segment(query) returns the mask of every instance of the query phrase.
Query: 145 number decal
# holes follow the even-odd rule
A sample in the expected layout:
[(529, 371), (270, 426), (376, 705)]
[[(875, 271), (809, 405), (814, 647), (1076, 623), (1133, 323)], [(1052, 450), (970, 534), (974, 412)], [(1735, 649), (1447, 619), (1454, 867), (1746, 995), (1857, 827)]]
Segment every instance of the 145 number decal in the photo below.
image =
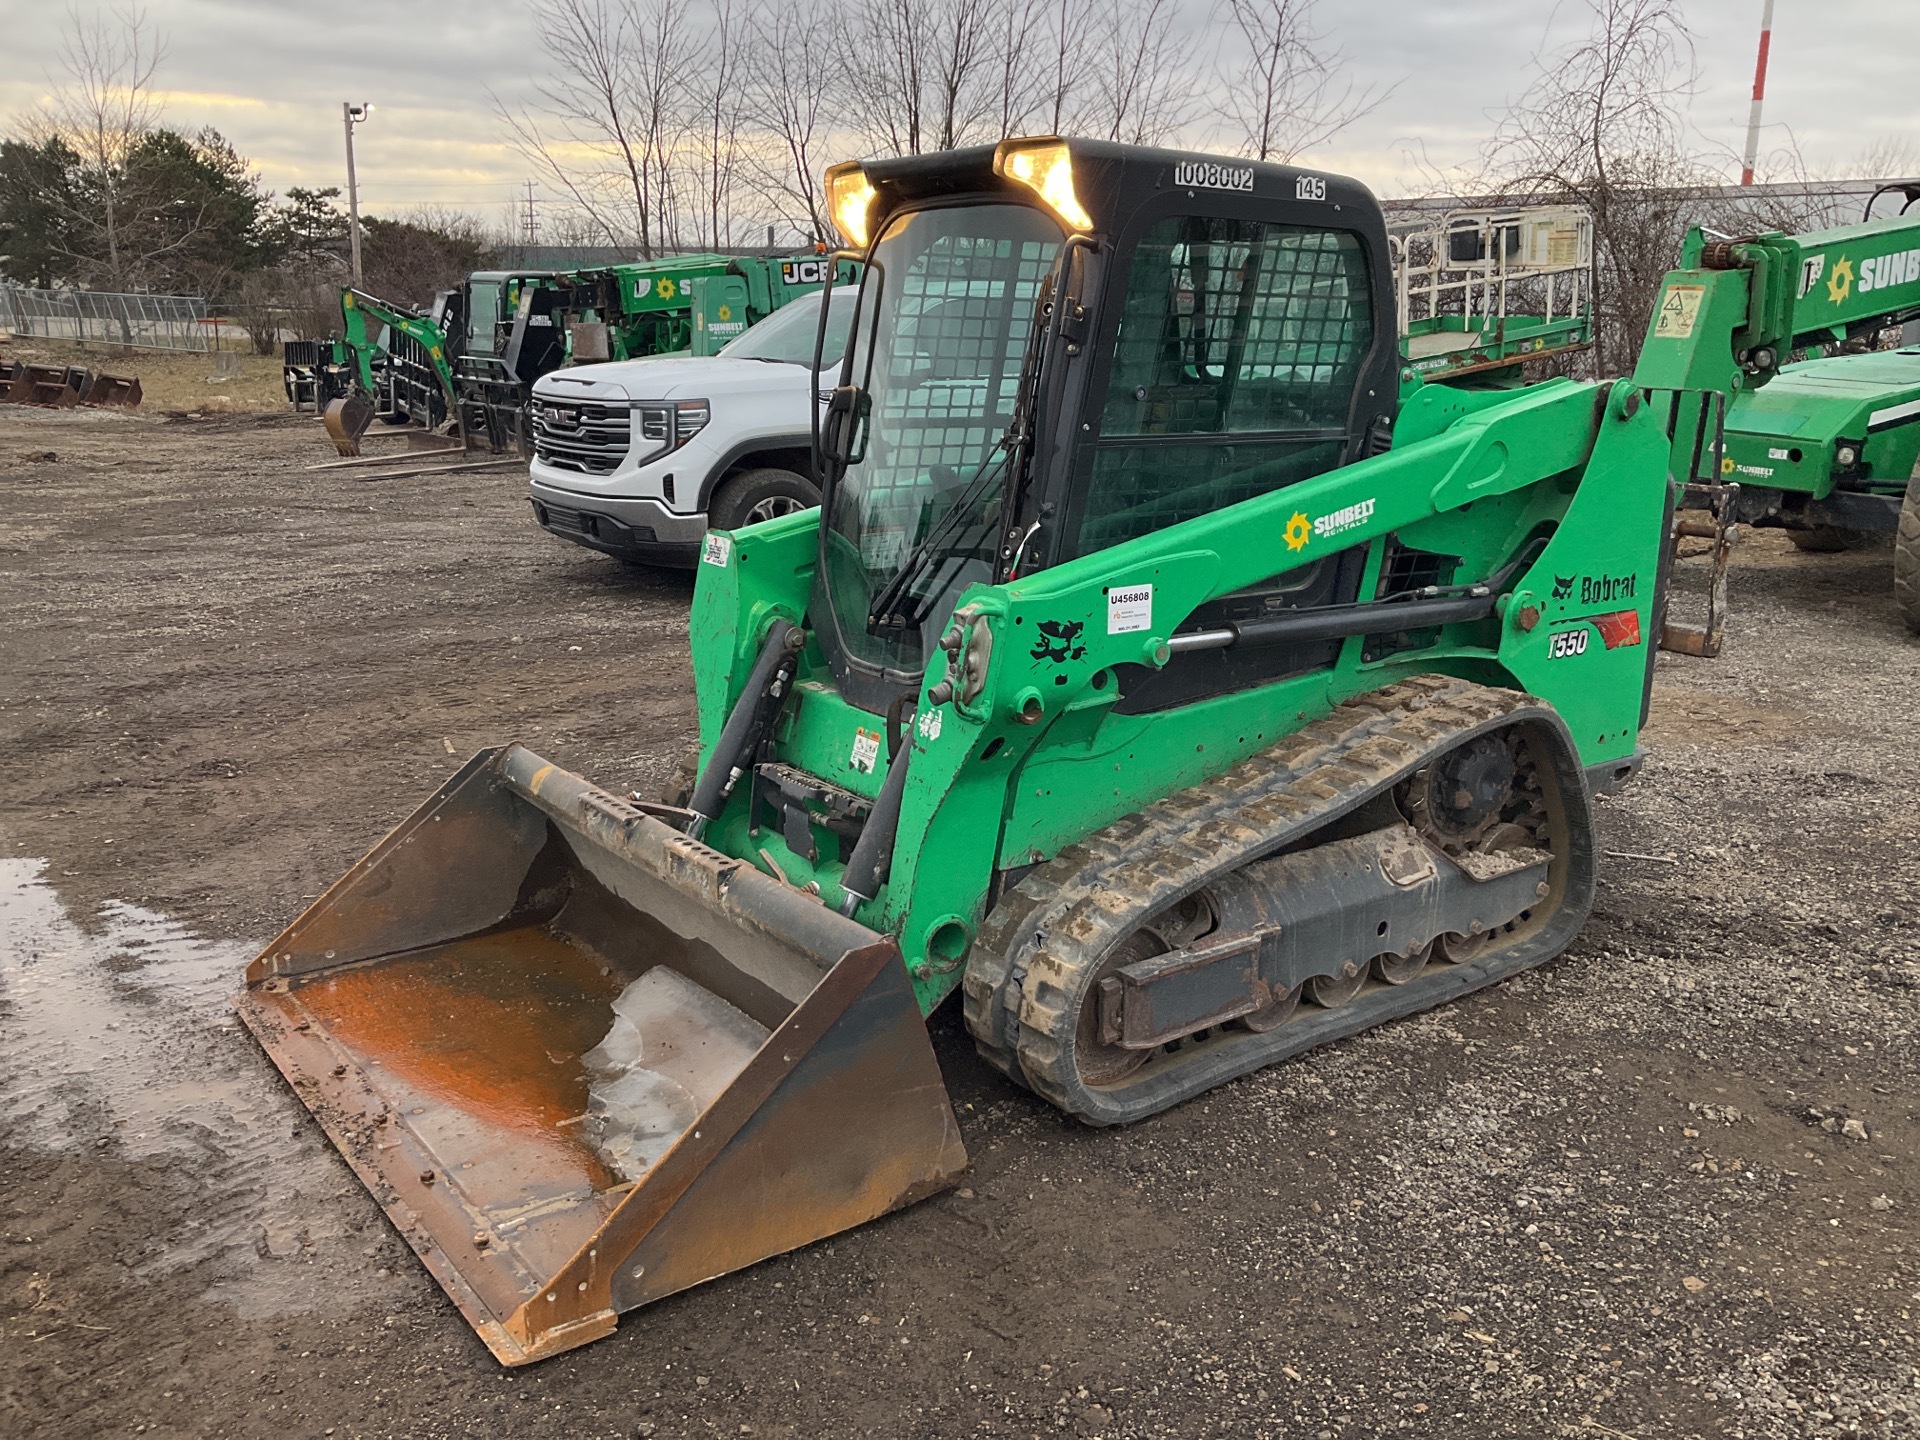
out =
[(1551, 635), (1549, 645), (1549, 659), (1556, 659), (1582, 655), (1588, 649), (1589, 629), (1583, 625), (1577, 628), (1559, 631)]

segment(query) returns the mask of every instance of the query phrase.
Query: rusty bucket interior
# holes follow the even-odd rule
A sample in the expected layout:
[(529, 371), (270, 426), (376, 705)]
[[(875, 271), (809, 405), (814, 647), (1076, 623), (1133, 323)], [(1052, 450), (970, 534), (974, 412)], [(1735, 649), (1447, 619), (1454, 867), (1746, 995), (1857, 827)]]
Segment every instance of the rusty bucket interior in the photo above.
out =
[(954, 1184), (967, 1163), (947, 1095), (896, 944), (514, 745), (477, 755), (252, 962), (237, 1010), (396, 1226), (501, 1362), (524, 1364), (609, 1334), (617, 1313), (862, 1223)]

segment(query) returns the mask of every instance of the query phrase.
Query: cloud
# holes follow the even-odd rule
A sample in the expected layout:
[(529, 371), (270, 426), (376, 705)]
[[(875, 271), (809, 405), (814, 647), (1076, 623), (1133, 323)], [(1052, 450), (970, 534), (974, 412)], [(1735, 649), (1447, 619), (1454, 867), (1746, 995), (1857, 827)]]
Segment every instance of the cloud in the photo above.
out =
[[(371, 100), (376, 111), (356, 136), (358, 169), (368, 210), (389, 213), (427, 202), (496, 217), (521, 189), (528, 173), (491, 110), (490, 90), (509, 102), (528, 97), (541, 60), (532, 14), (523, 0), (331, 0), (323, 6), (280, 0), (149, 0), (147, 12), (168, 41), (161, 72), (171, 121), (186, 128), (212, 123), (252, 160), (269, 187), (345, 185), (340, 103)], [(1356, 83), (1394, 91), (1387, 101), (1311, 159), (1358, 176), (1387, 194), (1418, 186), (1422, 162), (1443, 169), (1472, 163), (1497, 111), (1526, 87), (1549, 15), (1569, 35), (1585, 12), (1576, 0), (1550, 6), (1502, 0), (1324, 0), (1319, 14), (1330, 41), (1345, 50)], [(1915, 129), (1911, 58), (1920, 51), (1920, 2), (1826, 0), (1814, 7), (1779, 7), (1769, 87), (1765, 149), (1796, 139), (1811, 162), (1836, 167), (1862, 155), (1876, 138)], [(1690, 0), (1701, 74), (1691, 116), (1699, 143), (1733, 154), (1743, 137), (1759, 10), (1750, 0)], [(0, 58), (0, 112), (19, 112), (41, 96), (56, 69), (64, 12), (51, 5), (18, 5), (8, 19), (8, 43)], [(1185, 0), (1183, 23), (1190, 51), (1208, 52), (1222, 39), (1208, 0)]]

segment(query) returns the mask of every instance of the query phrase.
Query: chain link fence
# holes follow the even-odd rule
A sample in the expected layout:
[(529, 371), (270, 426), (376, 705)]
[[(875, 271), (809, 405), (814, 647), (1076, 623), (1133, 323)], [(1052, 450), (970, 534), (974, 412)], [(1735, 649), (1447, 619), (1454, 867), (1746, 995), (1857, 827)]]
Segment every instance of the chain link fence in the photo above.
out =
[(207, 303), (203, 297), (28, 288), (11, 283), (0, 283), (0, 328), (24, 337), (101, 343), (141, 349), (206, 352), (215, 348), (213, 328), (208, 322)]

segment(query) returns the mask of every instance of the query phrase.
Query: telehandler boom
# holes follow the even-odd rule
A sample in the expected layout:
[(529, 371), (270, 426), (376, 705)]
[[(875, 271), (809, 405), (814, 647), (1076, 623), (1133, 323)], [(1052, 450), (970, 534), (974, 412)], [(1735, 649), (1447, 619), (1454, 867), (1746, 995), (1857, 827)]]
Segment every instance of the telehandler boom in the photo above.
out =
[[(1726, 416), (1722, 480), (1741, 487), (1736, 511), (1741, 522), (1783, 526), (1798, 548), (1819, 551), (1847, 549), (1895, 533), (1895, 593), (1906, 625), (1920, 634), (1920, 213), (1906, 213), (1800, 236), (1767, 234), (1735, 242), (1709, 242), (1697, 229), (1687, 238), (1682, 263), (1699, 266), (1704, 257), (1736, 246), (1767, 282), (1756, 286), (1743, 386), (1733, 397)], [(1890, 351), (1869, 348), (1878, 333), (1905, 326), (1905, 343)], [(1920, 181), (1906, 187), (1911, 200), (1920, 198)], [(1782, 364), (1803, 350), (1811, 357)]]
[(1358, 182), (1304, 168), (1044, 137), (832, 169), (834, 219), (864, 261), (856, 320), (818, 436), (822, 507), (707, 539), (690, 622), (702, 746), (685, 786), (659, 801), (610, 793), (513, 744), (478, 754), (252, 962), (239, 1011), (399, 1228), (503, 1363), (536, 1360), (611, 1332), (617, 1313), (856, 1224), (956, 1183), (967, 1160), (921, 1017), (957, 991), (981, 1055), (1014, 1081), (1095, 1126), (1131, 1122), (1297, 1052), (1457, 998), (1561, 953), (1584, 924), (1596, 882), (1593, 794), (1633, 775), (1649, 690), (1675, 473), (1710, 476), (1718, 450), (1675, 420), (1732, 389), (1753, 270), (1676, 275), (1688, 320), (1655, 328), (1635, 380), (1476, 391), (1426, 385), (1405, 399), (1382, 210)]

